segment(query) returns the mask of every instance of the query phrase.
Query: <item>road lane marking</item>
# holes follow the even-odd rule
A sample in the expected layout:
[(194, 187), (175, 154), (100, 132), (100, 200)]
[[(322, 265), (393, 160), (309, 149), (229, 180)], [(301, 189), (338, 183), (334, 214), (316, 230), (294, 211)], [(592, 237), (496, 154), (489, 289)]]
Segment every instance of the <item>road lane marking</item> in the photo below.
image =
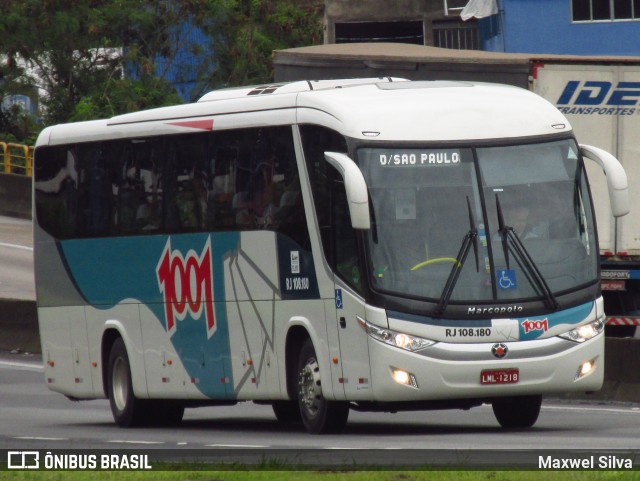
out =
[(110, 440), (105, 442), (110, 443), (114, 443), (131, 444), (152, 445), (165, 444), (165, 442), (159, 441), (154, 441), (134, 440)]
[(30, 370), (35, 371), (41, 371), (45, 368), (41, 365), (36, 363), (20, 362), (12, 361), (0, 360), (0, 368), (4, 367), (7, 368), (14, 368)]
[(20, 245), (19, 244), (15, 244), (0, 242), (0, 247), (6, 247), (24, 250), (31, 251), (33, 251), (33, 247)]
[(563, 406), (557, 405), (553, 406), (545, 405), (543, 403), (542, 410), (569, 411), (597, 411), (615, 413), (621, 413), (640, 414), (640, 410), (636, 407), (631, 406), (627, 407), (616, 407), (594, 406)]
[(68, 441), (69, 439), (70, 438), (65, 438), (45, 437), (21, 436), (23, 437), (15, 437), (12, 439), (28, 440), (49, 441)]
[(268, 448), (272, 446), (264, 445), (259, 445), (237, 444), (208, 444), (204, 446), (206, 447), (227, 448), (245, 448), (249, 449), (262, 448)]

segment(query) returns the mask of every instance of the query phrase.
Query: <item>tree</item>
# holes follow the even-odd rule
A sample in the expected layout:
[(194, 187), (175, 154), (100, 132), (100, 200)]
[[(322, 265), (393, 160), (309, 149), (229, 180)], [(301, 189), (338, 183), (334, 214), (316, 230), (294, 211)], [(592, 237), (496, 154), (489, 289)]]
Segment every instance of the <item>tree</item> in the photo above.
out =
[[(125, 77), (125, 65), (137, 63), (143, 66), (153, 62), (153, 56), (164, 47), (157, 46), (159, 35), (155, 25), (144, 19), (158, 17), (165, 12), (153, 12), (147, 3), (139, 0), (73, 0), (23, 0), (22, 2), (4, 1), (10, 14), (0, 18), (0, 32), (7, 41), (4, 46), (8, 67), (24, 64), (31, 73), (31, 80), (42, 93), (42, 117), (45, 124), (66, 122), (87, 117), (109, 116), (126, 111), (177, 102), (177, 98), (167, 82), (163, 82), (150, 72), (130, 78)], [(127, 58), (123, 44), (135, 36), (150, 47)], [(134, 93), (146, 93), (135, 98)], [(87, 104), (92, 104), (92, 109), (87, 109)]]
[[(0, 46), (0, 99), (24, 89), (38, 90), (41, 94), (41, 118), (44, 125), (108, 117), (122, 113), (182, 102), (175, 87), (180, 86), (183, 99), (194, 101), (206, 91), (223, 86), (268, 82), (272, 77), (271, 57), (273, 49), (317, 43), (322, 37), (321, 18), (322, 2), (281, 0), (168, 0), (153, 2), (139, 0), (0, 0), (0, 36), (3, 40)], [(0, 138), (10, 130), (15, 118), (5, 113), (0, 114)]]
[(15, 68), (11, 69), (6, 66), (0, 64), (0, 106), (0, 134), (0, 141), (15, 143), (24, 141), (28, 143), (35, 141), (34, 134), (37, 128), (35, 118), (28, 112), (18, 105), (10, 105), (8, 101), (15, 95), (19, 94), (31, 97), (34, 97), (36, 93), (29, 86), (23, 83), (24, 77), (20, 68)]
[(209, 11), (202, 21), (201, 27), (211, 40), (211, 50), (217, 66), (209, 78), (209, 87), (216, 88), (270, 82), (273, 78), (272, 52), (277, 49), (310, 45), (321, 43), (323, 38), (322, 23), (322, 12), (324, 5), (322, 1), (286, 0), (212, 0), (208, 2)]

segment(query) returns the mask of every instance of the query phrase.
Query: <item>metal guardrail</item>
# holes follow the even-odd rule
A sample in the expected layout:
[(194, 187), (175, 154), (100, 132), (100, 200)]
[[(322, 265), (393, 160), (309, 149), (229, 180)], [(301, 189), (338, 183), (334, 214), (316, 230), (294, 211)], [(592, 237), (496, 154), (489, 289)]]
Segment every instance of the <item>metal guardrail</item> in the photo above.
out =
[(0, 142), (0, 162), (3, 166), (1, 172), (6, 173), (23, 174), (21, 175), (32, 176), (32, 167), (33, 153), (34, 147), (20, 144)]

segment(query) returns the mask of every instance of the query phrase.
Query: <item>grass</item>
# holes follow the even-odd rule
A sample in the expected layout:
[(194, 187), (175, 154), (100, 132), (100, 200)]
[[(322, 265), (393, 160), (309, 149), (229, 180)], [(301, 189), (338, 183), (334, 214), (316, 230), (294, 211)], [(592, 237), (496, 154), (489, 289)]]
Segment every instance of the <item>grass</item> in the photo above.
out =
[(0, 472), (0, 481), (82, 481), (86, 480), (105, 481), (570, 481), (574, 480), (585, 481), (623, 481), (640, 480), (640, 471), (330, 471), (253, 471), (237, 470), (157, 471), (147, 472), (97, 471), (85, 472), (55, 471), (51, 472), (5, 471)]

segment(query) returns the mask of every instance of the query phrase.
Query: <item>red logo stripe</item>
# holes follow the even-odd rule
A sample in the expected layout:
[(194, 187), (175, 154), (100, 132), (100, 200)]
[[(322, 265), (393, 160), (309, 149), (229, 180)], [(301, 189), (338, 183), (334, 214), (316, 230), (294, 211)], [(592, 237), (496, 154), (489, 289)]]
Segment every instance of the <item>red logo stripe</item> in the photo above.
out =
[(208, 119), (204, 120), (181, 121), (177, 122), (169, 122), (166, 124), (177, 126), (197, 129), (206, 130), (213, 130), (213, 126), (214, 120), (212, 119)]

